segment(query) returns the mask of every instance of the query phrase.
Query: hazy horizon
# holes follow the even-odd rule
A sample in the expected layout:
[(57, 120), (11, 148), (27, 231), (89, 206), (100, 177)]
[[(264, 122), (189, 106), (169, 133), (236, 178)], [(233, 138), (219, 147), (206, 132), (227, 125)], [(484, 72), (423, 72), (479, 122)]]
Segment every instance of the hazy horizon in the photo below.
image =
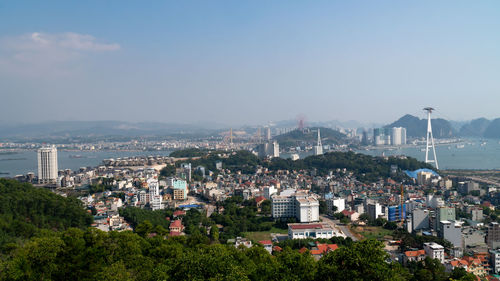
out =
[(500, 3), (495, 1), (470, 2), (466, 1), (421, 1), (414, 3), (395, 1), (373, 2), (318, 1), (312, 2), (286, 1), (261, 2), (253, 1), (196, 1), (137, 3), (90, 1), (80, 2), (54, 1), (47, 3), (32, 1), (14, 1), (0, 4), (0, 99), (3, 106), (0, 112), (0, 123), (35, 123), (45, 121), (89, 121), (114, 120), (132, 122), (193, 123), (208, 122), (226, 125), (258, 125), (271, 121), (292, 120), (303, 114), (309, 122), (344, 121), (354, 120), (366, 124), (388, 124), (407, 114), (424, 118), (423, 106), (434, 106), (437, 110), (433, 117), (461, 121), (483, 117), (492, 119), (500, 117), (497, 107), (500, 102), (500, 34)]

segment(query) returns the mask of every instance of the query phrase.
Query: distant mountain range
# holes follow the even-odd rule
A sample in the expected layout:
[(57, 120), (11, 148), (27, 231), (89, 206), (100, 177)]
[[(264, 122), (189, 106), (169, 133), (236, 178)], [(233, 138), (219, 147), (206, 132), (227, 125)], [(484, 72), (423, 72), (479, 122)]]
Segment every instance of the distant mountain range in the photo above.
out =
[(50, 121), (46, 122), (33, 124), (0, 124), (0, 137), (5, 138), (11, 138), (15, 137), (22, 138), (45, 137), (74, 137), (83, 136), (88, 137), (111, 136), (163, 136), (183, 134), (197, 134), (212, 133), (222, 127), (212, 124), (180, 124), (153, 122), (142, 122), (136, 123), (120, 121)]
[[(465, 122), (450, 121), (438, 118), (439, 119), (432, 119), (432, 124), (433, 134), (435, 138), (463, 137), (500, 138), (500, 118), (489, 120), (485, 118), (480, 118)], [(427, 119), (423, 119), (410, 115), (405, 115), (396, 121), (384, 127), (405, 127), (407, 130), (407, 137), (420, 138), (426, 136), (427, 124)]]

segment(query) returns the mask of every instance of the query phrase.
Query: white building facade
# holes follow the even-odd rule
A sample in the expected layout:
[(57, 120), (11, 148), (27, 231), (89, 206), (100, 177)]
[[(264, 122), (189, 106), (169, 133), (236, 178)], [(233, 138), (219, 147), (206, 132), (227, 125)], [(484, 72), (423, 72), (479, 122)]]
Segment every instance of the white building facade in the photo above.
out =
[(311, 238), (316, 239), (320, 238), (329, 239), (335, 236), (343, 236), (326, 223), (310, 223), (308, 224), (288, 224), (288, 239), (302, 239)]
[(272, 196), (271, 200), (272, 206), (272, 214), (273, 218), (290, 218), (295, 217), (300, 222), (315, 222), (319, 221), (319, 201), (312, 196), (306, 194), (300, 193), (293, 193), (295, 194), (277, 195)]
[(424, 243), (424, 250), (427, 256), (433, 259), (437, 259), (442, 263), (444, 263), (444, 247), (434, 242), (430, 242), (428, 243)]
[(58, 170), (57, 149), (54, 145), (50, 147), (45, 147), (38, 149), (37, 153), (38, 163), (38, 184), (55, 184), (57, 180), (58, 176)]

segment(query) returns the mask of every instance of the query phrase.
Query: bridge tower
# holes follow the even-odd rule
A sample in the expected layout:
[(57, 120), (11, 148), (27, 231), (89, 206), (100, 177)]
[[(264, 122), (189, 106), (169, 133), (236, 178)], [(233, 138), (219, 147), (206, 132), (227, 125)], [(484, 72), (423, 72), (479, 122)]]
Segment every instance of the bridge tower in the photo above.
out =
[[(434, 163), (436, 169), (439, 169), (436, 154), (434, 141), (432, 132), (431, 119), (431, 113), (435, 109), (431, 107), (427, 107), (423, 109), (423, 110), (427, 111), (428, 121), (426, 139), (425, 163)], [(429, 159), (429, 148), (432, 148), (433, 152), (433, 159)]]

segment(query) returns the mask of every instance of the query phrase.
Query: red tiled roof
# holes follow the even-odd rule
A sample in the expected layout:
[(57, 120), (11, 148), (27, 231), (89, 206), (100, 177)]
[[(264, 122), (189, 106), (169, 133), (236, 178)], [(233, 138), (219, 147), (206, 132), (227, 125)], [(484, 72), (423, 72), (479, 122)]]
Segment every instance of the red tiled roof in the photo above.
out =
[(303, 254), (304, 253), (308, 251), (308, 249), (304, 247), (302, 247), (299, 251), (299, 253)]
[(175, 221), (171, 222), (170, 226), (171, 228), (174, 227), (182, 227), (182, 224), (180, 220), (173, 220)]
[(263, 245), (267, 245), (271, 244), (272, 246), (272, 241), (270, 240), (263, 240), (258, 242)]
[(324, 227), (320, 224), (308, 224), (306, 225), (291, 225), (291, 228), (294, 229), (307, 229), (320, 228), (320, 229)]
[(406, 251), (405, 254), (407, 257), (416, 257), (421, 255), (425, 255), (425, 251), (423, 250), (418, 250), (416, 251)]
[(343, 210), (341, 213), (346, 216), (350, 216), (350, 215), (354, 214), (354, 211)]
[(176, 210), (178, 211), (174, 211), (173, 215), (174, 217), (182, 215), (185, 215), (186, 213), (185, 211), (181, 210)]
[(273, 249), (273, 251), (278, 251), (278, 252), (282, 251), (282, 248), (278, 246), (274, 246)]
[(262, 202), (263, 201), (267, 199), (263, 196), (260, 196), (258, 197), (254, 200), (258, 203)]
[(310, 251), (312, 255), (319, 255), (323, 254), (323, 251), (319, 250), (312, 250)]
[(325, 253), (329, 251), (333, 251), (339, 248), (338, 247), (336, 244), (317, 244), (317, 249), (323, 253)]

